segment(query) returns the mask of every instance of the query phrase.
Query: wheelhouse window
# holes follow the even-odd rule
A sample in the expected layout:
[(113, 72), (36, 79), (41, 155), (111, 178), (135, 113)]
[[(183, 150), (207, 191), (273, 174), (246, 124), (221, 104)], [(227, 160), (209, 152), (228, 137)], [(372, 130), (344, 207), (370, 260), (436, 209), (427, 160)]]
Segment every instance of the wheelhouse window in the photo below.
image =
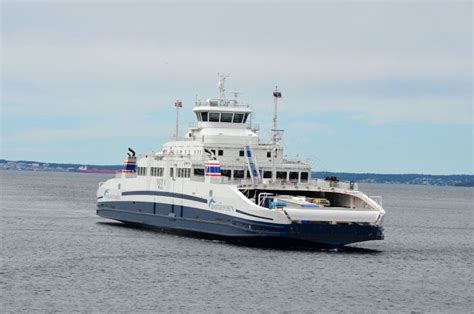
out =
[(220, 113), (216, 112), (210, 112), (209, 115), (209, 122), (219, 122), (220, 120)]
[(244, 114), (242, 113), (235, 113), (233, 121), (235, 123), (242, 123), (244, 118)]
[(287, 172), (284, 172), (278, 171), (276, 175), (277, 179), (284, 180), (288, 179), (287, 178)]
[(233, 115), (233, 113), (223, 113), (225, 112), (221, 113), (221, 122), (230, 123), (232, 123)]
[(247, 119), (249, 115), (250, 114), (245, 114), (244, 116), (243, 123), (246, 123)]
[(264, 171), (263, 176), (263, 178), (267, 179), (271, 179), (272, 177), (272, 172), (270, 171)]
[(200, 112), (196, 112), (196, 114), (198, 121), (202, 121), (201, 117), (201, 113)]
[(207, 122), (208, 120), (208, 112), (201, 112), (201, 117), (203, 122)]

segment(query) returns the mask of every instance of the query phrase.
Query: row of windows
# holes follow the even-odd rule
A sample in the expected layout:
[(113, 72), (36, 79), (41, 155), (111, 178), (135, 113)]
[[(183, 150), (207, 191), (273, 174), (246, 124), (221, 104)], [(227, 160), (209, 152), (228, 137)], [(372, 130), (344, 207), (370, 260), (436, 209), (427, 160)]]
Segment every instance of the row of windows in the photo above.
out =
[(177, 177), (180, 178), (189, 178), (191, 173), (191, 169), (189, 168), (178, 168), (177, 171)]
[(238, 113), (218, 112), (198, 112), (196, 113), (198, 121), (207, 122), (213, 122), (234, 123), (246, 123), (247, 120), (249, 115), (248, 113)]
[(217, 154), (216, 155), (216, 150), (214, 149), (209, 150), (215, 155), (213, 156), (222, 156), (224, 155), (224, 151), (222, 150), (217, 150)]
[(147, 174), (147, 168), (145, 167), (137, 167), (137, 175), (140, 176), (146, 176)]
[[(309, 172), (293, 172), (277, 171), (276, 178), (280, 180), (286, 180), (289, 176), (289, 180), (294, 181), (298, 180), (305, 181), (309, 179)], [(177, 168), (177, 177), (182, 178), (189, 178), (191, 175), (191, 168)], [(151, 176), (155, 176), (162, 177), (164, 174), (164, 168), (151, 167)], [(236, 179), (241, 179), (245, 178), (245, 170), (233, 170), (233, 177)], [(147, 176), (147, 167), (137, 167), (137, 176)], [(260, 173), (264, 179), (272, 179), (272, 171), (260, 171)], [(222, 169), (220, 174), (225, 177), (232, 177), (232, 170)], [(194, 175), (199, 176), (204, 176), (204, 169), (196, 168), (194, 170)], [(170, 176), (173, 176), (174, 169), (170, 167)], [(251, 178), (250, 172), (247, 171), (247, 178)]]
[[(224, 155), (224, 151), (223, 150), (219, 150), (211, 149), (210, 151), (216, 156), (222, 156)], [(240, 151), (239, 152), (239, 157), (243, 157), (245, 156), (245, 152), (246, 151), (242, 150)], [(271, 158), (271, 152), (267, 152), (267, 158)], [(217, 155), (216, 153), (217, 151)]]
[(200, 150), (196, 150), (176, 149), (176, 151), (175, 151), (171, 148), (170, 152), (173, 152), (174, 154), (183, 155), (202, 155), (202, 151)]
[[(289, 180), (296, 181), (296, 180), (307, 181), (309, 178), (309, 172), (289, 172)], [(241, 179), (245, 178), (245, 170), (233, 170), (233, 177), (236, 179)], [(276, 178), (280, 180), (287, 180), (288, 172), (281, 171), (277, 171)], [(260, 171), (260, 173), (264, 179), (272, 179), (272, 171)], [(222, 176), (232, 178), (232, 170), (222, 169), (221, 174)], [(200, 169), (196, 168), (194, 171), (194, 175), (200, 176), (204, 176), (204, 169)], [(247, 171), (247, 178), (251, 177), (250, 171)]]
[(164, 173), (164, 168), (153, 167), (149, 168), (151, 169), (151, 176), (154, 176), (163, 177)]
[[(244, 157), (245, 155), (245, 151), (241, 150), (240, 152), (239, 150), (239, 155), (240, 157)], [(271, 158), (271, 153), (269, 150), (267, 153), (267, 158)]]
[[(192, 151), (195, 155), (199, 155), (202, 153), (201, 150), (193, 150), (195, 151), (187, 150), (177, 150), (176, 154), (191, 154)], [(224, 150), (220, 149), (216, 150), (217, 149), (213, 149), (209, 150), (215, 155), (213, 156), (224, 156)], [(239, 152), (239, 157), (243, 157), (245, 156), (245, 152), (246, 151), (242, 150), (240, 151)], [(269, 150), (266, 155), (267, 155), (267, 158), (271, 158), (271, 153)]]
[[(152, 167), (150, 169), (150, 175), (152, 176), (163, 177), (164, 175), (164, 168)], [(145, 167), (138, 167), (137, 170), (137, 175), (140, 176), (146, 176), (147, 174), (147, 168)]]

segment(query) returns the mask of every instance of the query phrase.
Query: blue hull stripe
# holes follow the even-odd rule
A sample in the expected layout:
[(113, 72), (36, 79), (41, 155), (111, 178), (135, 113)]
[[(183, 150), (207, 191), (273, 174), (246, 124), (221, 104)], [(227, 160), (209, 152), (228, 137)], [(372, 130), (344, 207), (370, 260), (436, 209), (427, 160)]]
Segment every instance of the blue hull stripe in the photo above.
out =
[(260, 216), (247, 213), (238, 209), (236, 209), (235, 212), (249, 216), (257, 218), (262, 219), (273, 221), (273, 219), (272, 218), (264, 217)]
[(125, 196), (140, 196), (144, 195), (153, 196), (163, 196), (168, 197), (177, 198), (194, 201), (202, 203), (207, 203), (207, 200), (199, 197), (184, 194), (168, 192), (154, 191), (133, 191), (129, 192), (123, 192), (122, 195)]

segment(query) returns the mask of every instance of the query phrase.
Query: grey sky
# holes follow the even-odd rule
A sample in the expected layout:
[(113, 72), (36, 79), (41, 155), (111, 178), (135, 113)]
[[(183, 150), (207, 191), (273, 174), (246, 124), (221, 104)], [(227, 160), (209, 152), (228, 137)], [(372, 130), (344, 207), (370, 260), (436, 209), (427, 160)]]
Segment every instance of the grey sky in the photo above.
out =
[[(281, 86), (285, 96), (282, 111), (289, 120), (281, 119), (285, 127), (292, 127), (288, 136), (298, 137), (298, 126), (313, 125), (320, 131), (338, 132), (347, 119), (371, 142), (369, 129), (375, 126), (382, 132), (397, 132), (391, 138), (408, 136), (403, 130), (389, 131), (393, 125), (413, 127), (420, 143), (429, 143), (429, 157), (438, 159), (423, 170), (426, 150), (417, 152), (414, 165), (402, 164), (389, 158), (386, 166), (379, 160), (374, 164), (365, 155), (362, 161), (345, 163), (343, 158), (336, 159), (316, 147), (302, 151), (326, 160), (329, 170), (458, 172), (472, 172), (472, 2), (462, 2), (301, 2), (220, 2), (178, 3), (147, 1), (130, 2), (82, 1), (67, 3), (48, 1), (36, 3), (4, 1), (2, 5), (2, 82), (3, 158), (82, 160), (94, 162), (86, 152), (77, 151), (69, 156), (53, 143), (55, 139), (73, 138), (92, 141), (125, 134), (151, 139), (150, 133), (158, 133), (153, 145), (138, 144), (141, 149), (157, 149), (165, 138), (162, 134), (171, 125), (154, 125), (148, 118), (159, 112), (168, 117), (173, 114), (170, 104), (177, 97), (183, 98), (188, 112), (196, 95), (213, 96), (216, 92), (216, 71), (231, 73), (230, 88), (242, 91), (244, 100), (252, 102), (263, 125), (268, 123), (266, 115), (270, 112), (268, 94), (274, 84)], [(447, 165), (445, 152), (433, 157), (440, 144), (425, 137), (432, 128), (442, 128), (455, 139), (452, 147), (466, 156), (455, 163), (460, 166)], [(122, 129), (132, 107), (138, 126), (133, 131)], [(49, 140), (54, 156), (34, 149), (36, 141)], [(120, 153), (119, 143), (108, 146), (110, 156)], [(55, 122), (16, 123), (46, 119), (55, 118)], [(106, 117), (97, 129), (96, 116)], [(288, 142), (289, 151), (300, 150)], [(316, 133), (320, 136), (340, 138), (335, 135)], [(385, 145), (403, 145), (389, 140)], [(66, 126), (60, 120), (74, 122)], [(113, 158), (97, 161), (113, 162)], [(417, 149), (414, 141), (409, 148)]]

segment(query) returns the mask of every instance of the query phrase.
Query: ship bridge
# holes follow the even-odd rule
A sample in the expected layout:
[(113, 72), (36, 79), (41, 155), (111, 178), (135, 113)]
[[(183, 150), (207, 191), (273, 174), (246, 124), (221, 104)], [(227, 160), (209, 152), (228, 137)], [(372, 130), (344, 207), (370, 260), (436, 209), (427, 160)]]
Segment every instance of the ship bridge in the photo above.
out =
[(240, 129), (247, 128), (250, 121), (250, 117), (252, 112), (249, 105), (240, 104), (236, 99), (227, 99), (217, 98), (215, 99), (209, 99), (204, 102), (196, 102), (196, 105), (193, 110), (197, 118), (199, 127), (224, 128), (235, 128)]
[(283, 146), (279, 143), (280, 133), (275, 124), (272, 131), (277, 134), (273, 136), (271, 143), (261, 142), (257, 133), (259, 127), (252, 122), (252, 110), (250, 105), (239, 102), (237, 92), (232, 93), (234, 98), (226, 97), (224, 85), (226, 77), (220, 75), (218, 97), (196, 102), (193, 111), (196, 116), (197, 122), (190, 127), (184, 138), (177, 137), (172, 141), (166, 143), (163, 148), (166, 153), (190, 160), (192, 166), (198, 173), (202, 173), (205, 165), (210, 156), (217, 158), (222, 166), (222, 176), (234, 179), (251, 178), (245, 151), (247, 146), (251, 150), (251, 154), (255, 159), (263, 179), (283, 180), (304, 182), (309, 179), (311, 169), (308, 161), (300, 159), (290, 159), (285, 156)]
[[(194, 138), (213, 136), (219, 136), (222, 141), (227, 136), (231, 137), (239, 143), (256, 142), (257, 138), (258, 125), (253, 125), (251, 117), (252, 111), (249, 105), (245, 105), (239, 104), (236, 100), (222, 99), (209, 99), (205, 102), (197, 102), (193, 110), (196, 115), (197, 120), (197, 124), (191, 127), (190, 132)], [(238, 139), (241, 138), (243, 142)]]
[(258, 145), (258, 137), (256, 133), (259, 129), (259, 126), (252, 123), (252, 110), (250, 105), (241, 103), (237, 99), (239, 92), (233, 92), (235, 99), (230, 99), (226, 97), (225, 88), (225, 82), (226, 76), (220, 76), (219, 85), (219, 96), (216, 98), (211, 98), (204, 101), (197, 101), (192, 111), (196, 114), (197, 123), (191, 127), (188, 137), (197, 140), (208, 143), (217, 144), (231, 144), (242, 146), (248, 144)]

